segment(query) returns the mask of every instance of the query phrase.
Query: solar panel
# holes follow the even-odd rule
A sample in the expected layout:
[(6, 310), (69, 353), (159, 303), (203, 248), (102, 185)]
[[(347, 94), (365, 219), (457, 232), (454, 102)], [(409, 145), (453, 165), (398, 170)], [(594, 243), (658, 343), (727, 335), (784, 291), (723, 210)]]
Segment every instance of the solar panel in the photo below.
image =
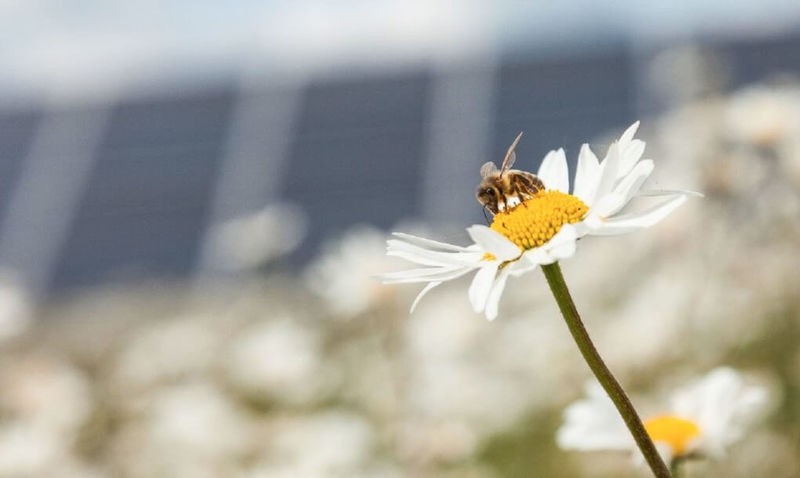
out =
[(183, 97), (124, 102), (113, 108), (105, 136), (97, 150), (97, 161), (83, 195), (80, 208), (62, 250), (61, 259), (54, 274), (52, 285), (55, 289), (85, 286), (116, 280), (129, 280), (153, 277), (184, 277), (192, 271), (202, 233), (205, 227), (211, 188), (216, 173), (233, 95), (231, 91), (215, 91)]
[[(8, 204), (12, 190), (18, 179), (23, 160), (27, 154), (41, 116), (39, 111), (30, 110), (26, 111), (0, 112), (0, 205)], [(0, 219), (6, 214), (3, 206), (0, 210)]]
[(323, 235), (340, 232), (357, 223), (368, 223), (387, 228), (399, 218), (412, 216), (418, 212), (418, 183), (425, 130), (425, 115), (429, 77), (424, 73), (397, 77), (385, 77), (312, 83), (306, 92), (297, 122), (296, 134), (289, 150), (289, 161), (282, 199), (301, 205), (309, 215), (311, 227), (310, 237), (295, 259), (303, 260), (313, 254)]
[(500, 67), (497, 91), (493, 151), (504, 152), (519, 130), (525, 132), (524, 140), (519, 149), (520, 155), (517, 165), (523, 169), (535, 170), (547, 151), (564, 146), (572, 168), (581, 144), (613, 128), (623, 128), (635, 120), (635, 75), (631, 56), (624, 50), (607, 55), (507, 64)]

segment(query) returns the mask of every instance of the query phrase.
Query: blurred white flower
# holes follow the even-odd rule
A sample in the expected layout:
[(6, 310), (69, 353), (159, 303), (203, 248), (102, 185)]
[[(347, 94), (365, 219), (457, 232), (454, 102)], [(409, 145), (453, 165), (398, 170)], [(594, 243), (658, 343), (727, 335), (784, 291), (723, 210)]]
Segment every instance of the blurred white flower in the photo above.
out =
[(69, 443), (49, 429), (37, 424), (25, 421), (0, 427), (0, 477), (48, 476), (49, 469), (61, 461), (67, 456)]
[(241, 475), (237, 478), (325, 478), (345, 476), (348, 478), (403, 478), (409, 475), (397, 466), (390, 463), (378, 463), (370, 463), (356, 469), (348, 469), (345, 474), (338, 472), (323, 471), (319, 470), (315, 471), (302, 463), (295, 463), (291, 464), (263, 463), (257, 465)]
[(232, 341), (227, 368), (227, 372), (234, 386), (247, 396), (257, 399), (272, 399), (287, 403), (296, 404), (308, 403), (320, 398), (335, 378), (324, 366), (321, 348), (321, 337), (319, 331), (302, 325), (295, 320), (285, 318), (277, 320), (255, 324), (241, 331), (239, 336)]
[(208, 383), (199, 382), (172, 386), (159, 391), (151, 397), (151, 401), (145, 411), (145, 420), (148, 443), (153, 453), (161, 454), (165, 458), (175, 457), (175, 459), (197, 458), (212, 459), (216, 457), (239, 456), (245, 453), (249, 446), (249, 430), (246, 418), (242, 413), (219, 389)]
[(209, 367), (212, 362), (218, 355), (221, 337), (202, 316), (186, 315), (151, 323), (139, 330), (122, 351), (114, 371), (114, 378), (124, 391), (142, 389), (164, 381), (198, 374)]
[[(746, 385), (742, 376), (732, 368), (720, 367), (672, 394), (670, 406), (662, 411), (643, 420), (645, 427), (665, 461), (669, 462), (674, 459), (705, 456), (722, 457), (728, 447), (743, 437), (747, 428), (764, 409), (768, 398), (767, 389), (757, 386)], [(565, 422), (557, 432), (557, 442), (562, 449), (587, 451), (598, 450), (621, 450), (630, 451), (639, 458), (638, 449), (614, 405), (597, 382), (589, 382), (586, 388), (587, 397), (568, 406), (564, 412)]]
[(730, 152), (726, 152), (708, 160), (703, 169), (704, 190), (720, 194), (740, 196), (760, 190), (771, 168), (761, 157), (742, 150), (735, 150)]
[(305, 237), (308, 229), (306, 214), (298, 207), (290, 204), (272, 204), (256, 212), (229, 221), (221, 226), (213, 234), (212, 250), (215, 256), (215, 261), (223, 268), (233, 270), (243, 270), (252, 269), (274, 260), (291, 252), (298, 247)]
[(742, 90), (734, 94), (728, 102), (725, 114), (725, 125), (729, 136), (734, 140), (759, 146), (773, 145), (800, 131), (800, 90), (794, 89), (759, 86), (754, 86)]
[(62, 359), (43, 355), (21, 355), (0, 363), (0, 415), (4, 418), (0, 422), (0, 477), (54, 476), (53, 470), (64, 470), (79, 465), (72, 451), (81, 429), (88, 421), (94, 405), (89, 378)]
[(310, 288), (324, 298), (331, 309), (345, 318), (354, 316), (367, 311), (386, 301), (394, 296), (394, 289), (383, 286), (374, 278), (377, 274), (397, 268), (397, 262), (385, 255), (385, 235), (376, 229), (366, 226), (358, 226), (349, 231), (340, 240), (329, 242), (324, 248), (324, 252), (307, 269), (306, 278)]
[(18, 420), (34, 424), (57, 435), (62, 434), (71, 437), (87, 420), (92, 410), (93, 399), (88, 378), (80, 371), (60, 359), (33, 355), (16, 358), (0, 367), (0, 413), (10, 422)]
[[(585, 143), (580, 152), (572, 194), (569, 194), (569, 174), (564, 150), (552, 151), (543, 159), (537, 174), (547, 189), (526, 198), (506, 198), (507, 204), (497, 199), (499, 210), (490, 226), (474, 225), (467, 230), (474, 243), (467, 248), (395, 232), (399, 239), (389, 240), (387, 254), (419, 264), (421, 268), (381, 275), (385, 283), (427, 282), (412, 306), (411, 310), (427, 292), (444, 282), (458, 278), (470, 272), (477, 271), (469, 289), (469, 298), (476, 312), (485, 312), (487, 319), (492, 320), (497, 316), (499, 301), (509, 276), (519, 276), (541, 265), (551, 264), (575, 254), (577, 239), (587, 235), (618, 235), (640, 230), (658, 223), (686, 200), (689, 193), (678, 191), (640, 191), (642, 184), (650, 175), (654, 167), (652, 159), (641, 159), (645, 146), (643, 141), (634, 138), (639, 122), (627, 129), (609, 149), (605, 159), (601, 163)], [(657, 205), (641, 212), (618, 214), (635, 196), (665, 196)], [(499, 194), (488, 188), (486, 193)]]
[(259, 464), (246, 472), (241, 474), (238, 478), (303, 478), (306, 476), (301, 466), (290, 464), (284, 464), (262, 463), (264, 464)]
[(480, 364), (472, 363), (467, 360), (438, 360), (418, 363), (412, 377), (408, 379), (408, 385), (413, 389), (408, 398), (410, 406), (420, 415), (429, 419), (454, 419), (465, 420), (483, 434), (496, 432), (510, 425), (526, 410), (531, 400), (530, 395), (526, 393), (521, 380), (513, 375), (500, 373), (489, 364)]
[(780, 158), (780, 165), (786, 177), (790, 183), (795, 188), (794, 193), (800, 192), (800, 131), (786, 140), (779, 148)]
[(46, 475), (49, 478), (111, 478), (113, 475), (105, 467), (99, 464), (87, 463), (78, 457), (72, 456), (55, 464), (47, 470)]
[(468, 459), (475, 451), (480, 441), (480, 437), (474, 428), (464, 421), (458, 420), (451, 420), (437, 421), (429, 419), (421, 420), (407, 419), (399, 423), (399, 429), (396, 433), (396, 442), (397, 452), (404, 462), (409, 462), (419, 464), (427, 464), (445, 462), (458, 462)]
[(613, 367), (615, 371), (624, 373), (625, 369), (642, 364), (657, 364), (659, 360), (671, 358), (682, 352), (682, 340), (687, 331), (684, 326), (688, 319), (687, 314), (680, 312), (690, 305), (699, 287), (703, 285), (693, 278), (701, 275), (687, 274), (687, 264), (682, 264), (679, 268), (672, 264), (656, 269), (652, 275), (648, 275), (637, 280), (627, 289), (625, 300), (616, 307), (598, 311), (598, 321), (604, 324), (596, 333), (597, 343), (603, 344), (605, 361), (619, 366)]
[(497, 325), (483, 321), (463, 321), (463, 317), (471, 312), (466, 302), (454, 302), (454, 291), (444, 290), (430, 301), (421, 311), (403, 322), (406, 345), (404, 360), (407, 370), (403, 377), (405, 407), (409, 412), (434, 424), (461, 423), (478, 439), (508, 427), (538, 404), (547, 403), (554, 395), (541, 395), (541, 390), (558, 383), (572, 362), (564, 357), (563, 348), (571, 358), (574, 354), (570, 342), (557, 340), (558, 333), (568, 337), (562, 323), (541, 316), (542, 320), (510, 317)]
[(268, 447), (271, 465), (285, 467), (297, 470), (299, 474), (290, 474), (285, 476), (321, 477), (326, 476), (353, 476), (352, 472), (368, 463), (373, 452), (374, 432), (371, 424), (358, 414), (342, 410), (329, 410), (303, 416), (285, 416), (277, 418), (270, 424), (270, 437)]
[(140, 477), (165, 476), (177, 478), (211, 478), (221, 476), (232, 476), (236, 466), (258, 446), (253, 437), (249, 417), (212, 383), (200, 379), (196, 381), (184, 383), (162, 388), (149, 388), (146, 395), (140, 397), (138, 408), (123, 411), (122, 415), (116, 415), (117, 425), (115, 432), (111, 434), (108, 449), (109, 460), (115, 470), (124, 470), (123, 476)]
[(403, 396), (414, 413), (433, 423), (443, 423), (455, 421), (466, 421), (472, 428), (484, 431), (496, 431), (514, 420), (529, 398), (519, 391), (517, 379), (494, 367), (483, 344), (491, 340), (497, 332), (486, 321), (462, 321), (463, 316), (470, 313), (468, 303), (453, 303), (454, 294), (448, 292), (435, 297), (421, 313), (408, 319), (405, 323), (407, 376), (404, 380), (407, 390)]
[(471, 351), (476, 351), (492, 332), (485, 322), (477, 321), (464, 322), (462, 317), (470, 312), (469, 304), (461, 302), (456, 302), (457, 294), (453, 287), (432, 299), (420, 313), (413, 316), (404, 321), (404, 336), (408, 354), (413, 362), (427, 362), (439, 360), (455, 360), (466, 355)]
[(33, 305), (27, 292), (13, 274), (0, 271), (0, 341), (9, 339), (18, 336), (28, 329), (32, 321)]

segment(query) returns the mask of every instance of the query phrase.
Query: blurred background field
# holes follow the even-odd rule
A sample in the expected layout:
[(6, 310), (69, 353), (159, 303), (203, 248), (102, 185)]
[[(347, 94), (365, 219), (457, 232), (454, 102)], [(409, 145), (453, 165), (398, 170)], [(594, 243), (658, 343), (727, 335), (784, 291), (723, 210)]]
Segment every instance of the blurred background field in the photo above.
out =
[(625, 455), (560, 451), (554, 438), (564, 406), (581, 396), (588, 375), (541, 276), (512, 281), (495, 323), (471, 312), (464, 282), (440, 287), (409, 315), (416, 287), (381, 286), (372, 275), (405, 267), (383, 255), (387, 232), (395, 228), (466, 244), (465, 226), (485, 221), (474, 195), (480, 163), (499, 159), (518, 132), (525, 131), (517, 166), (534, 171), (546, 151), (564, 146), (571, 162), (586, 141), (600, 154), (628, 125), (641, 118), (640, 136), (657, 165), (650, 186), (703, 191), (658, 227), (633, 236), (585, 240), (563, 270), (598, 347), (645, 415), (677, 384), (722, 364), (735, 367), (770, 391), (769, 410), (723, 461), (689, 463), (688, 477), (800, 477), (800, 4), (775, 0), (734, 2), (558, 2), (243, 2), (234, 6), (200, 2), (0, 2), (0, 213), (0, 477), (623, 477), (648, 476)]

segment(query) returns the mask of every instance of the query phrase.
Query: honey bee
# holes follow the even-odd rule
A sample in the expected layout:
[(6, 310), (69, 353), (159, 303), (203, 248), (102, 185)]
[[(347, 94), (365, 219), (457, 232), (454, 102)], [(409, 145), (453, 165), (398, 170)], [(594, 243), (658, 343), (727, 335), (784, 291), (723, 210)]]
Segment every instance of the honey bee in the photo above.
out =
[(478, 201), (493, 214), (513, 208), (545, 188), (544, 184), (535, 174), (521, 170), (511, 169), (516, 159), (515, 149), (521, 139), (523, 133), (521, 132), (510, 146), (499, 171), (493, 162), (486, 162), (480, 169), (482, 180), (477, 190), (476, 196)]

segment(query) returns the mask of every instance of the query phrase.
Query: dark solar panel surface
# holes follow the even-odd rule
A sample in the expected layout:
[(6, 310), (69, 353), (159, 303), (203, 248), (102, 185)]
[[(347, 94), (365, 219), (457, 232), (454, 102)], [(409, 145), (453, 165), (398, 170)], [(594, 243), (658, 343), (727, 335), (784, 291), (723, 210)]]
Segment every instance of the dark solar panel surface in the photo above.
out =
[(634, 101), (634, 77), (630, 56), (622, 52), (607, 56), (596, 56), (566, 60), (511, 64), (500, 67), (492, 150), (503, 153), (519, 130), (525, 132), (524, 143), (520, 146), (518, 164), (521, 169), (535, 170), (548, 150), (564, 147), (572, 168), (581, 144), (610, 129), (623, 128), (635, 120)]
[(766, 79), (770, 79), (779, 74), (790, 74), (796, 78), (800, 71), (800, 34), (795, 33), (791, 35), (784, 35), (771, 38), (765, 38), (754, 41), (735, 41), (719, 45), (719, 50), (723, 51), (724, 59), (728, 66), (732, 87), (741, 87), (750, 83)]
[(310, 238), (296, 256), (301, 260), (312, 254), (322, 236), (339, 232), (356, 223), (368, 223), (387, 228), (399, 218), (412, 216), (417, 210), (418, 180), (424, 145), (426, 105), (429, 80), (426, 75), (314, 84), (307, 90), (300, 114), (295, 140), (290, 147), (288, 172), (283, 189), (284, 199), (298, 204), (308, 212), (311, 226)]
[(5, 213), (4, 205), (8, 204), (13, 188), (19, 176), (24, 158), (28, 151), (37, 125), (40, 119), (40, 113), (31, 111), (15, 112), (0, 113), (0, 219)]
[(97, 151), (98, 158), (82, 200), (80, 210), (72, 226), (53, 280), (56, 289), (101, 283), (105, 281), (146, 277), (179, 277), (191, 272), (197, 254), (198, 242), (205, 227), (208, 203), (225, 134), (232, 97), (230, 91), (184, 97), (123, 103), (114, 109), (106, 134)]

